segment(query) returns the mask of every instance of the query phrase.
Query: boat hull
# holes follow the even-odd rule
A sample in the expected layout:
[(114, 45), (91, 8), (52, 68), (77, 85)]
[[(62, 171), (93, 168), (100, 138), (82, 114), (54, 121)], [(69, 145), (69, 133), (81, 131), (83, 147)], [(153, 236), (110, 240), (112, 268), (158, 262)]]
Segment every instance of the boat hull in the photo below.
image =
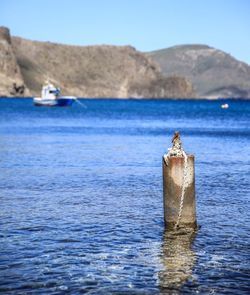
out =
[(33, 101), (34, 105), (37, 106), (57, 107), (64, 107), (71, 106), (76, 99), (75, 97), (62, 97), (54, 99), (50, 99), (34, 98)]

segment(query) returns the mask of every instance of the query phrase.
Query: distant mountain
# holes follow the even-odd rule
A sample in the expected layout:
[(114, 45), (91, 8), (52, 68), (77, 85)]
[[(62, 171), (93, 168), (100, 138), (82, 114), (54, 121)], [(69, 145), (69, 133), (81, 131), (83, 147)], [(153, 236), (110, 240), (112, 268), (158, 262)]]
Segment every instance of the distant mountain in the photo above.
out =
[(246, 98), (250, 98), (250, 66), (243, 62), (238, 61), (230, 55), (220, 50), (204, 45), (181, 45), (146, 53), (161, 66), (162, 72), (166, 77), (175, 75), (184, 77), (188, 79), (193, 83), (194, 89), (199, 97), (209, 97), (214, 98), (223, 97)]
[(110, 46), (106, 45), (94, 46), (73, 46), (44, 42), (33, 41), (11, 36), (8, 28), (0, 27), (0, 96), (35, 96), (40, 95), (42, 85), (47, 78), (59, 87), (64, 95), (74, 95), (78, 97), (101, 98), (193, 98), (198, 97), (216, 98), (221, 97), (250, 98), (250, 66), (237, 60), (228, 54), (224, 52), (205, 45), (182, 45), (147, 53), (142, 53), (130, 46)]
[(28, 40), (17, 37), (11, 37), (8, 28), (0, 27), (0, 96), (24, 96), (28, 95), (35, 96), (40, 95), (42, 85), (47, 78), (60, 87), (63, 95), (73, 95), (78, 97), (101, 98), (158, 98), (177, 97), (186, 98), (195, 96), (191, 83), (184, 78), (180, 77), (164, 77), (161, 72), (157, 64), (150, 59), (147, 55), (137, 51), (132, 46), (109, 46), (105, 45), (97, 46), (72, 46), (50, 43), (52, 42), (40, 42)]

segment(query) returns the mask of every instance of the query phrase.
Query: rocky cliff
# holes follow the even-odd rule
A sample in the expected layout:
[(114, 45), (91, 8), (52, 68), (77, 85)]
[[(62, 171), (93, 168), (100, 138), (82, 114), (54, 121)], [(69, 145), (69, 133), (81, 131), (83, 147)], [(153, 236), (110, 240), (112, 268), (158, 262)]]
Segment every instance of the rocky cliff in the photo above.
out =
[[(151, 58), (129, 46), (109, 46), (105, 45), (97, 46), (71, 46), (46, 42), (40, 42), (27, 40), (17, 37), (10, 37), (8, 30), (2, 27), (2, 32), (0, 40), (5, 46), (0, 47), (1, 78), (0, 85), (0, 96), (23, 96), (29, 94), (33, 96), (40, 95), (42, 85), (47, 78), (62, 89), (62, 95), (73, 95), (78, 97), (101, 98), (155, 98), (178, 97), (184, 98), (195, 96), (191, 83), (184, 78), (175, 76), (165, 77), (162, 75), (158, 66)], [(22, 87), (20, 91), (18, 87)]]
[(0, 95), (5, 96), (24, 96), (30, 94), (28, 90), (25, 85), (20, 68), (17, 62), (15, 54), (13, 49), (12, 42), (10, 35), (9, 29), (4, 27), (0, 27)]
[(185, 77), (191, 81), (198, 96), (201, 97), (209, 97), (214, 98), (223, 97), (246, 98), (250, 98), (250, 67), (248, 64), (238, 61), (230, 55), (220, 50), (204, 45), (181, 45), (148, 53), (149, 56), (159, 64), (165, 77), (171, 76), (174, 74)]

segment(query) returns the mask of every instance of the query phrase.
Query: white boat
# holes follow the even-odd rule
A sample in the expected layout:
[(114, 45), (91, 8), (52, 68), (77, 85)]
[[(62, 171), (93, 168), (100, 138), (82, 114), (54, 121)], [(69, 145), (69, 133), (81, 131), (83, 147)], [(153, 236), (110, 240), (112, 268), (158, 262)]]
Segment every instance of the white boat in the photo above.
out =
[(41, 93), (41, 97), (35, 97), (33, 98), (33, 102), (35, 106), (71, 106), (72, 104), (77, 98), (73, 96), (60, 96), (60, 88), (56, 88), (53, 84), (48, 81), (46, 81), (46, 83), (43, 87)]
[(223, 104), (222, 103), (221, 108), (225, 109), (229, 108), (229, 106), (226, 102), (225, 104)]

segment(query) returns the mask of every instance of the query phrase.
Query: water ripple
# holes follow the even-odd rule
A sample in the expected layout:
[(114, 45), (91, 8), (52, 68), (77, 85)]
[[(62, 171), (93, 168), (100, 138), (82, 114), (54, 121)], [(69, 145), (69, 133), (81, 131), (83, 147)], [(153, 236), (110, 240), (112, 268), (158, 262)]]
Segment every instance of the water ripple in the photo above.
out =
[[(194, 101), (86, 101), (88, 109), (73, 107), (69, 109), (34, 108), (30, 100), (2, 100), (0, 102), (0, 200), (1, 204), (0, 217), (0, 291), (4, 294), (197, 294), (249, 294), (250, 285), (249, 272), (249, 232), (250, 228), (249, 179), (249, 123), (250, 103), (229, 101), (228, 113), (220, 109), (220, 102)], [(197, 233), (186, 232), (168, 233), (164, 232), (162, 201), (162, 155), (170, 145), (172, 132), (178, 128), (183, 136), (184, 149), (196, 155), (196, 180), (197, 212), (200, 228)]]

